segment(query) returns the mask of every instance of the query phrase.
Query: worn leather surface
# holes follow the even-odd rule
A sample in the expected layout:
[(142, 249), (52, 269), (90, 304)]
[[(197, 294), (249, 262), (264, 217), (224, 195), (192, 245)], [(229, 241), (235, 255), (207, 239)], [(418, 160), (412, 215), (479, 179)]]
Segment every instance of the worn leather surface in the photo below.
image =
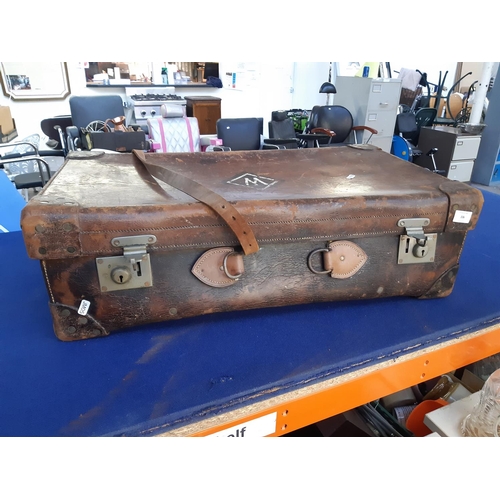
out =
[[(467, 231), (475, 226), (482, 204), (482, 193), (456, 181), (451, 181), (381, 151), (341, 147), (305, 150), (153, 155), (155, 163), (160, 163), (218, 194), (231, 204), (253, 231), (260, 250), (244, 256), (244, 275), (229, 287), (212, 287), (190, 272), (202, 255), (209, 250), (227, 246), (241, 252), (237, 236), (223, 218), (207, 205), (174, 188), (152, 178), (140, 162), (131, 155), (104, 155), (98, 158), (69, 159), (43, 192), (31, 200), (23, 212), (22, 227), (28, 254), (41, 260), (51, 303), (78, 309), (82, 299), (91, 303), (87, 316), (102, 327), (103, 334), (129, 326), (217, 312), (317, 302), (399, 296), (446, 296), (453, 287), (459, 258)], [(157, 242), (146, 247), (151, 259), (154, 287), (101, 293), (96, 268), (96, 257), (120, 255), (122, 250), (112, 246), (111, 240), (117, 236), (156, 235)], [(400, 218), (429, 218), (425, 231), (438, 234), (435, 262), (398, 266), (398, 242), (405, 229), (397, 225)], [(328, 274), (318, 275), (309, 270), (307, 260), (312, 251), (340, 240), (352, 242), (366, 254), (366, 260), (360, 268), (357, 262), (340, 272), (346, 279), (334, 279)], [(456, 210), (472, 214), (468, 222), (455, 221)], [(66, 339), (85, 338), (81, 335), (59, 331), (57, 337)], [(59, 319), (53, 322), (63, 331), (68, 323)]]
[[(452, 232), (439, 234), (435, 263), (404, 265), (397, 265), (398, 238), (387, 236), (356, 239), (351, 240), (367, 254), (367, 261), (355, 275), (347, 279), (334, 279), (328, 274), (320, 275), (312, 273), (307, 266), (308, 255), (318, 247), (318, 242), (276, 243), (262, 246), (260, 253), (245, 256), (245, 272), (241, 278), (229, 287), (215, 288), (203, 283), (191, 273), (192, 267), (204, 252), (196, 249), (186, 251), (182, 249), (151, 254), (154, 287), (101, 293), (97, 276), (95, 258), (91, 256), (74, 259), (52, 259), (43, 262), (50, 297), (55, 303), (78, 308), (82, 300), (90, 301), (88, 315), (102, 326), (103, 331), (109, 332), (130, 326), (193, 316), (236, 310), (262, 308), (318, 302), (377, 298), (395, 296), (423, 296), (434, 287), (434, 283), (450, 269), (457, 265), (465, 233)], [(448, 280), (439, 285), (439, 297), (451, 292), (455, 280)], [(69, 337), (64, 332), (58, 332), (58, 338)], [(72, 332), (71, 340), (78, 338)]]
[[(304, 239), (327, 240), (386, 234), (400, 235), (404, 230), (396, 225), (398, 219), (412, 217), (429, 217), (429, 232), (473, 229), (482, 204), (481, 192), (455, 181), (451, 181), (381, 151), (341, 147), (296, 150), (213, 153), (153, 154), (155, 160), (205, 186), (229, 201), (251, 227), (259, 244), (299, 241)], [(28, 254), (33, 258), (71, 258), (88, 255), (104, 255), (116, 253), (110, 242), (113, 237), (144, 232), (154, 234), (158, 241), (151, 251), (164, 251), (179, 248), (205, 248), (237, 245), (238, 240), (225, 221), (210, 208), (182, 192), (150, 177), (138, 160), (135, 164), (132, 154), (106, 154), (99, 158), (69, 159), (40, 195), (31, 200), (23, 212), (22, 223)], [(459, 184), (462, 192), (453, 203), (459, 210), (472, 211), (473, 216), (469, 224), (449, 225), (450, 193)], [(256, 174), (266, 185), (245, 174)]]
[(219, 215), (231, 229), (238, 240), (245, 254), (250, 254), (258, 251), (259, 247), (252, 230), (236, 208), (231, 205), (229, 201), (208, 188), (201, 183), (195, 181), (187, 176), (164, 167), (156, 155), (150, 155), (146, 156), (144, 152), (135, 150), (134, 154), (142, 163), (147, 170), (152, 176), (165, 182), (209, 207)]

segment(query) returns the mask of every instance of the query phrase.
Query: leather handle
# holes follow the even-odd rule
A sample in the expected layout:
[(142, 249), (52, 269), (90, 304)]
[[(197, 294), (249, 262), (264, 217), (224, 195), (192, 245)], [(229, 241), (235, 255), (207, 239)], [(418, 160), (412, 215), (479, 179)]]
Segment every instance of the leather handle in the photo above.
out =
[(237, 238), (242, 248), (245, 256), (259, 251), (259, 245), (252, 230), (246, 221), (236, 209), (226, 200), (221, 196), (199, 183), (183, 175), (168, 169), (165, 166), (159, 165), (147, 160), (144, 152), (139, 150), (132, 151), (145, 167), (150, 175), (165, 182), (175, 188), (185, 193), (208, 206), (224, 219)]

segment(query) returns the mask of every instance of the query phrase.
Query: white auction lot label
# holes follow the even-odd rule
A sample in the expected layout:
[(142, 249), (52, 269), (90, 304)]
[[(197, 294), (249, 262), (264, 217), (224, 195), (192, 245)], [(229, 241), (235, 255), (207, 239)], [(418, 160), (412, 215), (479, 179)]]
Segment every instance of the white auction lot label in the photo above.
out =
[(469, 211), (466, 211), (456, 210), (453, 220), (453, 222), (460, 223), (469, 223), (471, 219), (473, 213)]
[(262, 437), (267, 436), (276, 432), (276, 426), (277, 414), (276, 412), (240, 424), (206, 436), (207, 437)]

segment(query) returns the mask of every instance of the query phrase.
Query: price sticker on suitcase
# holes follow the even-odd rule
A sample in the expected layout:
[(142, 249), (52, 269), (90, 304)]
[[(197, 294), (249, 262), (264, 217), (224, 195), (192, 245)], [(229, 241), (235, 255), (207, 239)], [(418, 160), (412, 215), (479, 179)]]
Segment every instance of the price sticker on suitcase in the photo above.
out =
[(472, 216), (472, 212), (468, 211), (456, 210), (455, 214), (454, 215), (453, 222), (460, 223), (468, 224), (470, 221)]
[(78, 310), (78, 314), (84, 316), (86, 315), (89, 309), (91, 304), (90, 302), (86, 300), (82, 300)]

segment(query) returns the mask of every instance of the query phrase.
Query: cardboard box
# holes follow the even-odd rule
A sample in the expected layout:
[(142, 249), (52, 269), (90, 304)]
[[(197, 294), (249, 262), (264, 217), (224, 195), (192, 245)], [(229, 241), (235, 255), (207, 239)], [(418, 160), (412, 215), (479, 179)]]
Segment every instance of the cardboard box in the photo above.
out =
[(10, 108), (7, 106), (0, 106), (0, 143), (7, 143), (15, 139), (18, 135), (17, 131), (15, 127), (15, 123), (11, 115)]
[(0, 132), (5, 136), (9, 135), (10, 133), (14, 131), (15, 127), (12, 118), (11, 114), (10, 107), (6, 106), (0, 106)]
[(149, 146), (146, 140), (145, 132), (141, 131), (136, 132), (93, 132), (89, 133), (92, 149), (104, 149), (121, 152), (130, 152), (134, 149), (143, 150), (149, 150)]
[(373, 437), (374, 435), (372, 431), (371, 431), (361, 417), (357, 414), (355, 410), (350, 410), (326, 419), (315, 424), (323, 437)]

